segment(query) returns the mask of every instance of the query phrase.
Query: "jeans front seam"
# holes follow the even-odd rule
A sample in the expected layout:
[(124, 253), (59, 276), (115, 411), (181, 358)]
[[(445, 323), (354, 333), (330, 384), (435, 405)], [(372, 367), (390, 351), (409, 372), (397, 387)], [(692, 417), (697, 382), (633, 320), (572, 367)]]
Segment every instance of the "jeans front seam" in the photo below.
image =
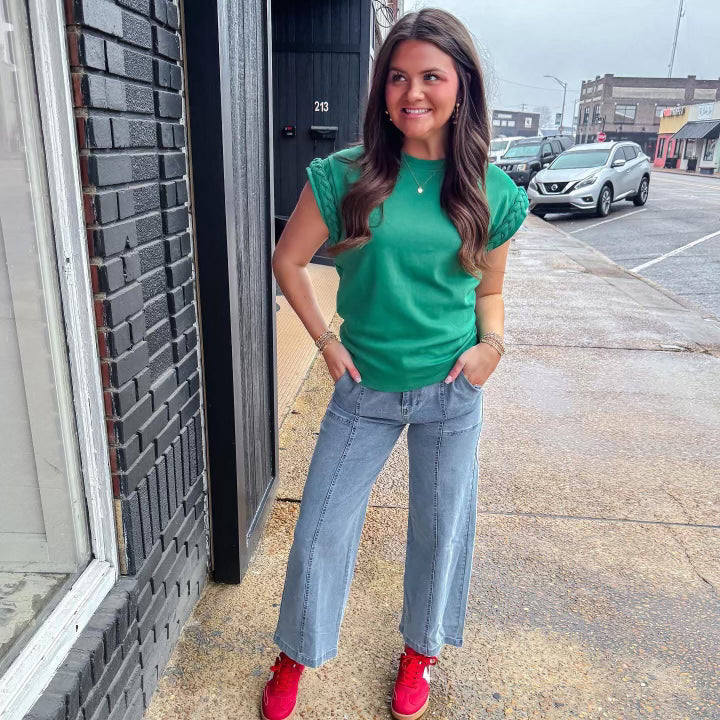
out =
[[(469, 578), (466, 577), (467, 567), (467, 560), (470, 553), (468, 552), (469, 542), (474, 543), (474, 536), (470, 538), (470, 529), (472, 513), (472, 502), (475, 497), (474, 491), (471, 485), (470, 498), (471, 502), (468, 505), (465, 534), (465, 540), (462, 577), (463, 582), (459, 599), (457, 615), (458, 619), (457, 634), (461, 637), (463, 633), (464, 619), (464, 614), (462, 613), (466, 587), (469, 583)], [(477, 482), (477, 472), (478, 468), (477, 457), (477, 447), (476, 447), (471, 478), (471, 482)]]
[(434, 591), (434, 581), (437, 558), (438, 544), (438, 493), (440, 450), (442, 442), (443, 432), (443, 421), (438, 424), (438, 436), (436, 442), (435, 465), (435, 470), (433, 482), (433, 531), (434, 539), (433, 556), (430, 575), (429, 584), (428, 604), (425, 627), (425, 641), (426, 647), (429, 643), (429, 633)]
[(308, 609), (310, 588), (310, 580), (316, 544), (327, 509), (339, 475), (352, 442), (355, 436), (359, 418), (357, 413), (350, 429), (350, 433), (344, 449), (339, 459), (324, 501), (308, 554), (308, 567), (306, 573), (303, 601), (303, 609), (299, 632), (299, 651), (302, 652), (304, 647), (304, 633)]

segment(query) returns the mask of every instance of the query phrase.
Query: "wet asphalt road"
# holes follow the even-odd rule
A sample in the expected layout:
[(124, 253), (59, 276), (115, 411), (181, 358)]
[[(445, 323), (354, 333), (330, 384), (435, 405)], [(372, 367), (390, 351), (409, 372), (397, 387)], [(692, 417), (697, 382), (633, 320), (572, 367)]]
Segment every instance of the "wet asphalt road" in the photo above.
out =
[(632, 270), (691, 302), (706, 316), (710, 314), (720, 318), (720, 178), (672, 173), (653, 172), (648, 203), (641, 209), (626, 200), (613, 205), (610, 215), (605, 219), (583, 214), (548, 214), (545, 219), (564, 231), (589, 244), (626, 269)]

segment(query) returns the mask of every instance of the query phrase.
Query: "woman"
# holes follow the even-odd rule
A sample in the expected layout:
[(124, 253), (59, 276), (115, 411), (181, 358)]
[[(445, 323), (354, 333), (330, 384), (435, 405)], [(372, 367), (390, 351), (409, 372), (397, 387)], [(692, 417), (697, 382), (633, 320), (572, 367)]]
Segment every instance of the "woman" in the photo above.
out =
[[(364, 122), (363, 144), (311, 162), (307, 183), (274, 253), (273, 267), (279, 286), (319, 347), (336, 385), (321, 426), (304, 490), (287, 569), (275, 640), (281, 650), (263, 693), (261, 710), (264, 720), (282, 720), (293, 715), (300, 677), (305, 666), (316, 667), (334, 657), (371, 487), (404, 427), (408, 425), (410, 471), (408, 528), (402, 616), (399, 629), (405, 641), (391, 705), (393, 717), (404, 720), (421, 717), (429, 702), (429, 669), (444, 644), (462, 645), (474, 543), (477, 477), (476, 451), (482, 423), (483, 387), (503, 354), (504, 305), (501, 295), (509, 240), (526, 217), (527, 197), (501, 170), (487, 163), (490, 131), (482, 73), (469, 32), (456, 18), (443, 10), (426, 9), (403, 16), (389, 33), (377, 56)], [(339, 274), (338, 312), (344, 321), (338, 339), (325, 325), (314, 296), (306, 266), (326, 238)]]

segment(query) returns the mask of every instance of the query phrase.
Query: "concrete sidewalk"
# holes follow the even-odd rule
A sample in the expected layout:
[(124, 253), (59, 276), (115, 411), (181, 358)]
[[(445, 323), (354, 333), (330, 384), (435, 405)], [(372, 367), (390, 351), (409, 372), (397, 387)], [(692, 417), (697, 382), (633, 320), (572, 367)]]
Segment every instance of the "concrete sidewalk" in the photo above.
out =
[[(464, 648), (444, 648), (434, 675), (428, 719), (531, 718), (641, 718), (709, 720), (720, 718), (720, 488), (720, 322), (703, 318), (664, 291), (619, 268), (591, 248), (536, 218), (529, 218), (511, 246), (506, 287), (507, 342), (509, 350), (487, 385), (480, 459), (478, 526)], [(259, 695), (277, 651), (272, 640), (292, 534), (316, 432), (333, 388), (321, 357), (314, 367), (281, 431), (281, 487), (257, 557), (241, 586), (209, 585), (182, 635), (147, 715), (154, 720), (181, 718), (258, 718)], [(304, 674), (296, 718), (390, 718), (388, 703), (402, 641), (396, 630), (400, 615), (407, 512), (407, 453), (404, 434), (373, 489), (341, 637), (339, 658)]]

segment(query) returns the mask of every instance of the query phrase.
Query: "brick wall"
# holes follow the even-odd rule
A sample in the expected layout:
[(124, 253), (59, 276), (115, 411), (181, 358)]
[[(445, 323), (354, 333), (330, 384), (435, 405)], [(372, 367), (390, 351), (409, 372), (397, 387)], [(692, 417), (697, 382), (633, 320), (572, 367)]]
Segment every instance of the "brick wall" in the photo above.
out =
[(87, 626), (27, 719), (94, 720), (141, 717), (182, 628), (207, 579), (203, 443), (194, 273), (189, 225), (181, 47), (178, 5), (167, 0), (66, 0), (67, 33), (99, 349), (116, 516), (123, 529), (119, 540), (122, 577)]

